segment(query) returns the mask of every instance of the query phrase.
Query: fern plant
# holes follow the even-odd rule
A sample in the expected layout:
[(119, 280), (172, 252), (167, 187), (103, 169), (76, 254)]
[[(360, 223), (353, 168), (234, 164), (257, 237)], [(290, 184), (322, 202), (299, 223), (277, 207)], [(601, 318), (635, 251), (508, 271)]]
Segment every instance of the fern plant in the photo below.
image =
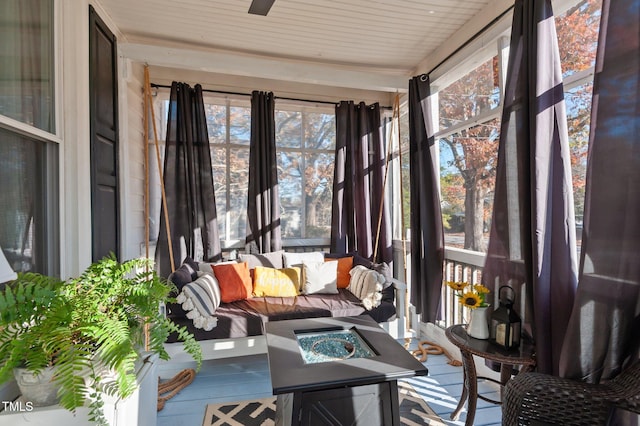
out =
[[(0, 294), (0, 384), (13, 377), (13, 369), (17, 367), (25, 367), (36, 374), (46, 367), (53, 365), (56, 354), (56, 350), (49, 345), (50, 334), (59, 324), (47, 320), (53, 309), (67, 308), (55, 302), (58, 296), (58, 290), (63, 283), (59, 280), (38, 274), (31, 273), (19, 274), (18, 279), (6, 287)], [(68, 309), (67, 312), (57, 312), (56, 317), (60, 318), (70, 313)]]
[(165, 317), (159, 310), (160, 303), (170, 301), (169, 295), (173, 289), (172, 285), (159, 277), (153, 269), (152, 261), (148, 259), (135, 259), (120, 263), (111, 255), (91, 265), (78, 277), (62, 282), (36, 274), (22, 274), (0, 294), (0, 382), (7, 380), (14, 367), (23, 366), (36, 373), (49, 364), (57, 368), (54, 379), (59, 385), (58, 395), (62, 406), (72, 411), (87, 404), (90, 410), (90, 419), (99, 424), (105, 424), (102, 394), (127, 398), (137, 389), (135, 363), (144, 349), (158, 354), (161, 359), (169, 359), (163, 345), (170, 333), (175, 332), (185, 344), (185, 350), (193, 356), (199, 368), (202, 358), (200, 346), (191, 334)]

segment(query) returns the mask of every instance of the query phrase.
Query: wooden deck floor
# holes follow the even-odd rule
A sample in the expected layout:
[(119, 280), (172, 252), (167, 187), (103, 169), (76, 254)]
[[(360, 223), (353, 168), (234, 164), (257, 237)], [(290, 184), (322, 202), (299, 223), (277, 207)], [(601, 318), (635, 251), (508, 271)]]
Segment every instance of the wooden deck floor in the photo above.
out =
[[(228, 402), (267, 397), (272, 395), (268, 363), (266, 353), (248, 356), (205, 361), (201, 370), (191, 384), (167, 402), (164, 409), (158, 413), (157, 426), (202, 426), (206, 404), (220, 402)], [(407, 380), (441, 418), (446, 425), (463, 425), (466, 418), (466, 410), (461, 413), (459, 421), (450, 421), (450, 414), (456, 407), (462, 391), (463, 382), (462, 367), (454, 367), (447, 364), (447, 358), (443, 355), (430, 355), (425, 363), (429, 370), (429, 376), (414, 378)], [(479, 399), (474, 425), (501, 425), (501, 408)], [(168, 379), (184, 368), (193, 367), (193, 364), (170, 362), (160, 364), (159, 373), (161, 380)], [(493, 399), (499, 399), (498, 386), (490, 382), (481, 382), (479, 386), (479, 393)]]

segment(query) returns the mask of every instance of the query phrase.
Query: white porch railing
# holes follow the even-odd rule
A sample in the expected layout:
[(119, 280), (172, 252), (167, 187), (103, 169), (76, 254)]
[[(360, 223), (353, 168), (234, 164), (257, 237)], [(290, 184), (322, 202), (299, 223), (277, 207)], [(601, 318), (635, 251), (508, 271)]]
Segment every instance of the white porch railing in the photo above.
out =
[(463, 316), (470, 310), (463, 308), (453, 290), (445, 284), (449, 281), (467, 282), (473, 285), (481, 283), (482, 273), (482, 269), (485, 262), (485, 254), (478, 252), (462, 249), (450, 247), (445, 247), (445, 256), (442, 292), (443, 320), (437, 322), (437, 324), (445, 328), (455, 324), (465, 323), (470, 319)]
[[(482, 253), (453, 247), (446, 247), (442, 290), (442, 320), (437, 321), (436, 325), (445, 328), (452, 325), (467, 322), (468, 318), (464, 318), (468, 310), (464, 310), (458, 301), (453, 290), (446, 285), (446, 281), (463, 281), (473, 284), (481, 284), (482, 271), (486, 256)], [(411, 282), (410, 271), (410, 242), (406, 241), (406, 248), (402, 247), (402, 241), (394, 241), (394, 275), (402, 280), (406, 279), (409, 295)], [(419, 330), (418, 317), (410, 312), (406, 315), (410, 322), (409, 327), (414, 330)], [(404, 250), (406, 250), (406, 278), (404, 270)]]

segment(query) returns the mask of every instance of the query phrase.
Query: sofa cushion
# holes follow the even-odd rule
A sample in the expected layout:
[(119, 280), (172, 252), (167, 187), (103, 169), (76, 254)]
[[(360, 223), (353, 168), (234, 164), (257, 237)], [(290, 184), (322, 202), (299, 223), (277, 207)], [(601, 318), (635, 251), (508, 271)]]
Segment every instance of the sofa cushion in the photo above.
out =
[(213, 266), (215, 265), (232, 264), (239, 263), (235, 260), (225, 260), (227, 261), (207, 262), (199, 262), (197, 263), (199, 271), (207, 273), (213, 273)]
[[(195, 328), (191, 320), (184, 318), (173, 319), (177, 324), (185, 326), (199, 340), (234, 338), (259, 335), (263, 334), (263, 324), (269, 321), (306, 318), (355, 316), (363, 314), (367, 314), (379, 323), (391, 320), (395, 317), (396, 311), (393, 303), (383, 302), (376, 308), (366, 311), (360, 300), (346, 289), (339, 289), (337, 294), (318, 294), (284, 298), (276, 297), (259, 297), (228, 303), (222, 303), (216, 311), (216, 316), (218, 320), (217, 326), (208, 332)], [(167, 341), (170, 343), (178, 341), (178, 336), (172, 332)]]
[(346, 256), (339, 258), (335, 259), (327, 258), (325, 256), (325, 261), (337, 260), (338, 264), (337, 269), (337, 288), (347, 288), (349, 284), (351, 277), (350, 272), (353, 266), (353, 256)]
[(250, 270), (258, 266), (280, 269), (284, 267), (283, 260), (283, 256), (284, 250), (260, 254), (240, 254), (239, 257), (240, 261), (247, 262)]
[(283, 252), (283, 259), (284, 267), (288, 268), (291, 267), (299, 267), (301, 271), (300, 291), (303, 292), (303, 288), (305, 280), (303, 264), (305, 262), (323, 262), (324, 258), (324, 254), (321, 252)]
[(283, 252), (284, 267), (288, 267), (301, 266), (305, 262), (324, 262), (324, 252)]
[(212, 265), (213, 272), (220, 286), (221, 297), (221, 301), (225, 303), (250, 298), (253, 290), (252, 281), (249, 272), (248, 265), (245, 261), (238, 263)]
[(337, 271), (338, 263), (337, 259), (332, 261), (308, 262), (303, 262), (303, 289), (302, 293), (307, 294), (338, 294), (337, 283)]
[(381, 302), (382, 296), (381, 291), (385, 278), (379, 273), (374, 270), (365, 267), (361, 265), (356, 265), (351, 271), (351, 281), (347, 289), (360, 299), (367, 310), (377, 307)]
[(186, 284), (196, 279), (198, 270), (198, 265), (191, 257), (186, 257), (180, 267), (173, 272), (169, 275), (168, 279), (175, 284), (179, 291)]
[(292, 297), (299, 295), (301, 268), (281, 268), (279, 269), (256, 266), (253, 271), (253, 296), (258, 297), (266, 296), (283, 297)]
[(353, 257), (353, 266), (360, 265), (367, 267), (367, 268), (375, 270), (380, 273), (385, 277), (385, 283), (383, 284), (382, 297), (382, 301), (389, 302), (393, 304), (395, 299), (395, 291), (392, 284), (393, 272), (391, 269), (390, 265), (384, 262), (376, 264), (370, 260), (362, 256), (357, 252), (341, 253), (324, 253), (325, 258), (338, 259), (346, 257)]
[(185, 285), (177, 298), (177, 302), (181, 304), (182, 308), (187, 311), (186, 317), (193, 320), (194, 326), (208, 331), (216, 326), (217, 320), (214, 314), (221, 301), (220, 289), (217, 281), (213, 274), (199, 272), (197, 278), (192, 282)]
[[(168, 276), (168, 280), (176, 286), (176, 291), (171, 293), (170, 297), (176, 297), (181, 292), (183, 287), (197, 278), (198, 268), (198, 264), (192, 258), (187, 256), (184, 260), (181, 266)], [(167, 303), (166, 306), (168, 315), (175, 317), (186, 317), (186, 312), (179, 303)]]

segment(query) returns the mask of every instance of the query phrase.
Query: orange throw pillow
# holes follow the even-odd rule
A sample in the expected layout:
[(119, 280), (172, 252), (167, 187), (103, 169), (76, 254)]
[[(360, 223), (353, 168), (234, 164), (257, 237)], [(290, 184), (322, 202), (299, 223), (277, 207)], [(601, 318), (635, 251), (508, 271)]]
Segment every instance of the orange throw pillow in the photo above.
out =
[(347, 288), (349, 285), (351, 277), (350, 272), (353, 267), (353, 256), (347, 256), (349, 257), (336, 258), (325, 258), (325, 262), (338, 260), (337, 275), (337, 288)]
[(213, 272), (219, 283), (222, 302), (227, 303), (239, 300), (243, 300), (251, 297), (252, 290), (252, 280), (249, 271), (247, 262), (236, 263), (212, 265)]

